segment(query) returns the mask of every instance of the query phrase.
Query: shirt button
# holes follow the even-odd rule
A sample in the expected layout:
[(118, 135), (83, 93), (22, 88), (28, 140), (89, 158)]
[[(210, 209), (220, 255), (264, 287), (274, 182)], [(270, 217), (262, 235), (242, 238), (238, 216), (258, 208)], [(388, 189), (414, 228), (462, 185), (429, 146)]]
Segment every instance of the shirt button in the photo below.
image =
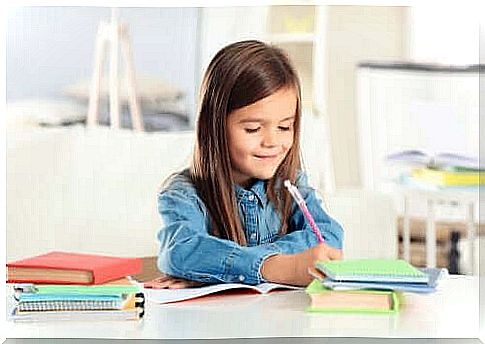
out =
[(243, 282), (245, 279), (246, 278), (242, 275), (239, 275), (239, 281)]
[(250, 237), (253, 241), (254, 240), (256, 239), (256, 233), (252, 233)]
[(252, 194), (251, 193), (248, 197), (249, 200), (252, 201), (255, 199), (254, 195)]

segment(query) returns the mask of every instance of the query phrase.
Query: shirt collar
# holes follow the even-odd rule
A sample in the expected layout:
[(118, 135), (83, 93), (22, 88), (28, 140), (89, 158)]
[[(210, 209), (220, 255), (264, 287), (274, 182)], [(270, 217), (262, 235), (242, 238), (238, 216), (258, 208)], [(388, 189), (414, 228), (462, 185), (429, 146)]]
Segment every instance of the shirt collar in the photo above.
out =
[(236, 184), (235, 187), (235, 194), (238, 202), (246, 198), (251, 194), (255, 195), (259, 201), (260, 205), (264, 205), (267, 203), (266, 188), (266, 182), (263, 180), (259, 180), (259, 179), (254, 182), (254, 184), (248, 190)]

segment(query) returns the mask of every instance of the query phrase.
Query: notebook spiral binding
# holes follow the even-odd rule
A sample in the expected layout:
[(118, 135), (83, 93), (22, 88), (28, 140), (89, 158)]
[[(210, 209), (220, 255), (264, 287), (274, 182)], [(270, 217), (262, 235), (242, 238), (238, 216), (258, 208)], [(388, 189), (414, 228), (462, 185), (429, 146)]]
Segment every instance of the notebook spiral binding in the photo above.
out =
[(72, 311), (95, 310), (104, 310), (117, 309), (118, 303), (117, 301), (87, 301), (35, 301), (34, 302), (28, 301), (27, 302), (21, 300), (18, 304), (18, 310), (21, 311)]
[(143, 319), (145, 312), (145, 297), (143, 293), (141, 292), (135, 294), (135, 307), (139, 309), (140, 309), (140, 311), (138, 315), (140, 320), (142, 317)]

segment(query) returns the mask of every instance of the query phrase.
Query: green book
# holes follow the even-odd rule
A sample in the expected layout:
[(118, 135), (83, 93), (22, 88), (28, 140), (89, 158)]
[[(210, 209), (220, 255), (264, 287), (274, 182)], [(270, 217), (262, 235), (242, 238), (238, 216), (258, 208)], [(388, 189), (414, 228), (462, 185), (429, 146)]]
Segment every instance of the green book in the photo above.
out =
[(139, 291), (140, 287), (135, 284), (115, 284), (93, 285), (50, 285), (28, 284), (15, 284), (14, 288), (17, 292), (41, 294), (72, 294), (95, 295), (117, 295), (135, 293)]
[(361, 290), (357, 290), (335, 291), (323, 286), (319, 280), (315, 279), (308, 286), (305, 290), (311, 299), (311, 304), (306, 310), (309, 312), (332, 313), (363, 313), (378, 314), (387, 313), (391, 314), (399, 312), (400, 300), (401, 295), (393, 291)]
[(404, 260), (382, 259), (358, 259), (354, 260), (316, 261), (316, 268), (325, 274), (329, 278), (335, 281), (377, 282), (415, 283), (420, 283), (427, 284), (429, 280), (429, 276), (425, 273), (419, 270)]

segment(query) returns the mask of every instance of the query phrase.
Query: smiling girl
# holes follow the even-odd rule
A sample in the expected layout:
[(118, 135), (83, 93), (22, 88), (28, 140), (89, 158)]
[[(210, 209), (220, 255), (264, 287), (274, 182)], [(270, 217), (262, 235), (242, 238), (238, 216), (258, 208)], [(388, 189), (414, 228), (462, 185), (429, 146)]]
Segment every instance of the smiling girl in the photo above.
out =
[[(314, 189), (309, 186), (300, 161), (300, 132), (301, 110), (300, 87), (297, 75), (288, 58), (280, 49), (258, 41), (242, 41), (227, 46), (218, 52), (211, 62), (205, 74), (201, 89), (195, 148), (191, 166), (171, 177), (158, 194), (158, 209), (163, 223), (158, 235), (160, 246), (158, 269), (167, 275), (159, 279), (151, 287), (181, 288), (199, 283), (227, 283), (232, 282), (252, 284), (271, 282), (305, 286), (313, 279), (307, 272), (316, 260), (340, 259), (343, 237), (342, 227), (325, 213)], [(287, 179), (296, 184), (326, 241), (320, 244), (300, 210), (282, 184)]]

